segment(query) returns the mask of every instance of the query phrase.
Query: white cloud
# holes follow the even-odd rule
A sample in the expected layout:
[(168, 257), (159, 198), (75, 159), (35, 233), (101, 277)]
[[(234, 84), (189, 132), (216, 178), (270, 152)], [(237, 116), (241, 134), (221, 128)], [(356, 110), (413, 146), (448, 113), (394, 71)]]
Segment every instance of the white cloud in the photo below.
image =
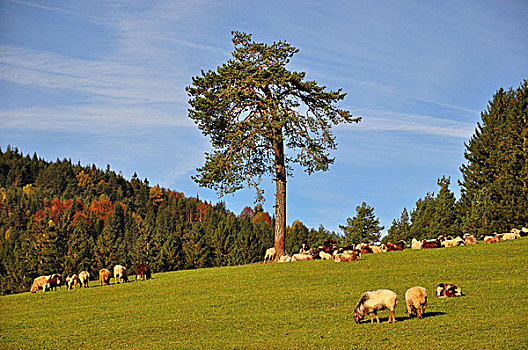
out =
[(475, 125), (472, 123), (456, 121), (442, 118), (413, 114), (364, 108), (352, 108), (356, 115), (360, 115), (364, 117), (358, 125), (348, 126), (340, 126), (339, 129), (346, 128), (352, 130), (372, 130), (395, 131), (400, 131), (451, 137), (467, 139), (472, 135)]

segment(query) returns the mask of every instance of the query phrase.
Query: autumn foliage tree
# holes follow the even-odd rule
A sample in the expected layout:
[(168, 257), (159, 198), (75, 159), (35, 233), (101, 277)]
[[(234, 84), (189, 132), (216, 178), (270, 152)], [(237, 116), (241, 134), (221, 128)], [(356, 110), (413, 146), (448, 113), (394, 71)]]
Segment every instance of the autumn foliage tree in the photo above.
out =
[(292, 174), (292, 164), (299, 164), (309, 174), (318, 171), (326, 171), (333, 160), (328, 151), (337, 148), (331, 127), (340, 123), (360, 122), (360, 118), (353, 118), (349, 112), (335, 105), (347, 95), (340, 90), (332, 91), (314, 81), (305, 81), (305, 72), (290, 71), (285, 67), (299, 50), (283, 40), (270, 44), (254, 42), (250, 34), (233, 31), (234, 57), (214, 71), (210, 70), (192, 78), (192, 85), (186, 88), (189, 96), (189, 116), (197, 125), (204, 135), (209, 137), (214, 150), (206, 155), (205, 164), (193, 178), (199, 185), (214, 189), (221, 195), (234, 192), (248, 185), (256, 189), (257, 201), (264, 199), (260, 184), (263, 176), (270, 174), (276, 185), (275, 222), (275, 248), (278, 256), (284, 254), (286, 226), (286, 187), (287, 177)]

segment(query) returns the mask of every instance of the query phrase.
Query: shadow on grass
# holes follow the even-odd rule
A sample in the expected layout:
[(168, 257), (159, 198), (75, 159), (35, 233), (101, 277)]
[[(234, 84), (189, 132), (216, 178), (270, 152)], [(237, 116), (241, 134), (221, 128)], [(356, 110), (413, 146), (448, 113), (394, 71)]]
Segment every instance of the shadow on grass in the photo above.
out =
[[(444, 312), (427, 312), (423, 314), (423, 318), (433, 317), (438, 316), (446, 315), (446, 313)], [(401, 322), (410, 320), (412, 319), (407, 316), (399, 316), (401, 317), (396, 317), (396, 322)], [(387, 323), (388, 321), (388, 317), (379, 317), (380, 324), (381, 323)], [(359, 322), (360, 323), (371, 323), (370, 318), (366, 318)], [(374, 319), (374, 323), (377, 323), (375, 317)], [(414, 316), (411, 318), (414, 319), (418, 317)]]

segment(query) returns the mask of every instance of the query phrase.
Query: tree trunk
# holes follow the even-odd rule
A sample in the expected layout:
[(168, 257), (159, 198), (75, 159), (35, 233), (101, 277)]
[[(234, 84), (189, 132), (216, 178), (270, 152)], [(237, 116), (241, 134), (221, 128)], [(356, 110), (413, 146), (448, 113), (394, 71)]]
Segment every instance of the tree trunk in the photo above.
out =
[(274, 148), (275, 148), (276, 187), (275, 222), (275, 242), (274, 246), (276, 251), (275, 261), (277, 261), (281, 256), (285, 254), (285, 244), (286, 222), (286, 174), (283, 139), (281, 134), (280, 134)]

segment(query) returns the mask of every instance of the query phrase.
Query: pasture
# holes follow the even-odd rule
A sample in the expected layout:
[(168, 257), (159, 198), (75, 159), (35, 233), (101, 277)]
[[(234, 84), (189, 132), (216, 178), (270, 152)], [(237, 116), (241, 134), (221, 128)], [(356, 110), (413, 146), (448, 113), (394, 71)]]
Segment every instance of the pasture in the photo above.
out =
[[(33, 294), (27, 293), (0, 297), (0, 348), (83, 348), (150, 349), (157, 348), (260, 349), (303, 349), (307, 348), (350, 349), (376, 348), (419, 349), (480, 349), (484, 348), (513, 349), (527, 348), (528, 341), (528, 238), (492, 244), (423, 250), (413, 250), (365, 255), (362, 260), (346, 263), (321, 260), (279, 264), (260, 264), (154, 274), (152, 280), (100, 287), (98, 281), (92, 281), (89, 288), (69, 291), (63, 286), (60, 291)], [(398, 294), (395, 324), (387, 324), (388, 311), (379, 312), (381, 324), (371, 324), (367, 316), (361, 324), (355, 324), (352, 313), (363, 291), (389, 288)], [(430, 295), (423, 319), (409, 319), (406, 314), (404, 295), (407, 289), (417, 285), (425, 287)], [(465, 295), (459, 298), (439, 299), (433, 293), (438, 282), (454, 283), (460, 287)]]

